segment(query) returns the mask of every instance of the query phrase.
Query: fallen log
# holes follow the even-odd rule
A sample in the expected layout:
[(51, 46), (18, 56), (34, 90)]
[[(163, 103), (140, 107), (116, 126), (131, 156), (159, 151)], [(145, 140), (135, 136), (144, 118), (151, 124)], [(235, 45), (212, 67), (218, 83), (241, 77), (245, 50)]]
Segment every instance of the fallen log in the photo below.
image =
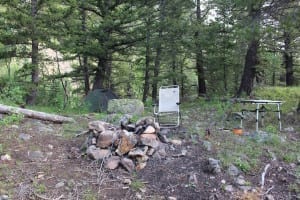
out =
[(56, 123), (71, 122), (75, 122), (73, 118), (66, 117), (54, 114), (50, 114), (48, 113), (42, 112), (26, 109), (10, 106), (5, 106), (7, 105), (0, 104), (0, 113), (5, 114), (22, 114), (26, 117), (31, 118), (42, 120), (55, 122)]

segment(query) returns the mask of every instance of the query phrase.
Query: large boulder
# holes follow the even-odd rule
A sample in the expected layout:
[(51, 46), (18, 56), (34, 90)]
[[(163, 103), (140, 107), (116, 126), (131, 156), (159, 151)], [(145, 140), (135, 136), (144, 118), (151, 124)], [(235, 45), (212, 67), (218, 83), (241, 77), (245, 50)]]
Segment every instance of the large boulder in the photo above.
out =
[(108, 113), (119, 113), (126, 114), (141, 115), (144, 111), (144, 104), (140, 100), (134, 99), (113, 99), (108, 102)]

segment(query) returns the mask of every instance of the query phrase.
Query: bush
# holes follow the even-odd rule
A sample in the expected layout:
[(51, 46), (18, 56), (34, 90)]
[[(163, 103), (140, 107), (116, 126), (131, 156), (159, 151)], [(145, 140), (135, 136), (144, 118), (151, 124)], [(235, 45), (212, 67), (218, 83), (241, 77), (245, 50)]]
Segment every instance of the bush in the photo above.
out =
[(300, 101), (300, 87), (261, 87), (255, 89), (254, 94), (257, 98), (261, 99), (280, 100), (284, 101), (284, 102), (281, 107), (282, 112), (284, 113), (288, 113), (292, 111), (297, 109), (298, 104)]

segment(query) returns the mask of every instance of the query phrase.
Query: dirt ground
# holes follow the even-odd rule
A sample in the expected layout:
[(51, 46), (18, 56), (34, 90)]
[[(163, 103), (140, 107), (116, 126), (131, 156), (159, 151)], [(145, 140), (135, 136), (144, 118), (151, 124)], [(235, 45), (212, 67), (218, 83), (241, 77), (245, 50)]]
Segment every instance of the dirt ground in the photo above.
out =
[[(218, 158), (218, 153), (225, 151), (224, 141), (230, 144), (234, 137), (238, 137), (245, 141), (242, 145), (247, 145), (247, 136), (234, 136), (229, 132), (225, 132), (216, 125), (211, 126), (211, 135), (208, 139), (204, 137), (206, 127), (201, 125), (196, 129), (191, 121), (198, 120), (200, 116), (194, 117), (189, 114), (183, 121), (182, 127), (179, 131), (170, 133), (166, 137), (179, 139), (183, 141), (181, 145), (168, 144), (165, 158), (150, 158), (146, 167), (142, 170), (131, 173), (120, 167), (115, 170), (104, 169), (103, 163), (91, 160), (72, 151), (72, 147), (80, 148), (86, 137), (75, 137), (75, 134), (83, 130), (87, 125), (88, 121), (94, 120), (93, 117), (76, 117), (77, 124), (69, 125), (56, 124), (30, 119), (23, 119), (21, 123), (4, 127), (0, 131), (0, 138), (2, 146), (0, 150), (1, 155), (10, 154), (11, 160), (0, 160), (0, 194), (4, 200), (8, 195), (8, 199), (75, 199), (83, 200), (102, 199), (179, 199), (185, 200), (192, 199), (270, 199), (299, 199), (300, 183), (299, 177), (300, 171), (299, 163), (292, 161), (287, 162), (278, 157), (275, 161), (268, 152), (268, 148), (262, 148), (263, 152), (259, 157), (257, 166), (241, 173), (250, 188), (248, 191), (244, 191), (236, 186), (235, 179), (227, 173), (227, 166), (223, 164), (220, 173), (215, 174), (205, 171), (208, 158)], [(296, 127), (294, 130), (281, 132), (285, 137), (287, 146), (291, 142), (299, 144), (300, 134)], [(261, 189), (261, 179), (263, 171), (267, 164), (271, 164), (265, 175), (265, 184)], [(207, 140), (213, 144), (212, 150), (208, 150), (202, 143)], [(26, 139), (20, 137), (21, 133), (32, 136)], [(229, 185), (233, 185), (232, 191), (224, 188)], [(197, 135), (190, 132), (202, 132)], [(181, 156), (183, 150), (188, 153)], [(37, 156), (32, 152), (41, 152)], [(289, 126), (297, 126), (296, 122)], [(201, 116), (207, 121), (207, 116)], [(186, 119), (192, 117), (190, 121)]]

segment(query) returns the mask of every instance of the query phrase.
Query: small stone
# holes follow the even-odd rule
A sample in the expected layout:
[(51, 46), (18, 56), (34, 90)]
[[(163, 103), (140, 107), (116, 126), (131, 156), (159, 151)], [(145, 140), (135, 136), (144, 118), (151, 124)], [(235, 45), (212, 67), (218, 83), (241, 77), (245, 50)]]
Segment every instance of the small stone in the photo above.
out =
[(231, 185), (226, 185), (224, 188), (225, 191), (229, 192), (233, 192), (234, 191), (234, 187)]
[(283, 129), (285, 130), (283, 131), (290, 132), (294, 132), (294, 128), (292, 127), (288, 127)]
[(2, 161), (11, 161), (12, 159), (10, 155), (6, 154), (4, 155), (2, 155), (1, 158)]
[(123, 185), (124, 184), (130, 185), (132, 183), (131, 179), (127, 178), (126, 177), (123, 181)]
[(20, 139), (24, 141), (27, 141), (31, 139), (31, 135), (23, 133), (22, 132), (19, 136)]
[(54, 147), (53, 145), (49, 144), (48, 143), (48, 148), (52, 150)]
[(57, 189), (63, 187), (65, 184), (63, 181), (58, 183), (55, 185), (56, 190)]
[(265, 197), (265, 200), (275, 200), (275, 199), (271, 194), (267, 194)]
[(239, 175), (241, 176), (239, 176), (235, 179), (235, 183), (240, 186), (242, 186), (246, 185), (246, 182), (243, 176)]
[(129, 153), (128, 152), (128, 156), (132, 157), (141, 156), (146, 156), (147, 150), (148, 150), (148, 146), (143, 147), (145, 148), (139, 148), (141, 147), (137, 148), (131, 149)]
[(209, 158), (208, 161), (208, 171), (212, 172), (213, 173), (219, 173), (221, 172), (220, 161), (213, 158)]
[(160, 142), (157, 137), (156, 134), (141, 134), (140, 137), (140, 141), (142, 145), (149, 146), (156, 149), (157, 148), (159, 147), (160, 143)]
[(238, 188), (244, 192), (247, 192), (252, 190), (252, 187), (250, 186), (238, 186)]
[(96, 145), (97, 143), (97, 141), (95, 137), (93, 137), (91, 143), (93, 144), (91, 145)]
[(11, 128), (15, 129), (19, 129), (19, 126), (15, 125), (12, 125)]
[(106, 130), (105, 131), (101, 133), (98, 137), (97, 145), (95, 145), (101, 148), (107, 148), (111, 146), (117, 139), (117, 135), (114, 131)]
[(101, 149), (96, 147), (96, 146), (93, 145), (89, 147), (88, 148), (86, 152), (88, 156), (92, 159), (97, 160), (103, 159), (107, 157), (111, 154), (110, 150), (106, 149)]
[(142, 195), (140, 193), (136, 193), (136, 198), (138, 199), (142, 199)]
[(152, 156), (154, 154), (155, 150), (154, 148), (150, 147), (149, 146), (147, 153), (148, 156)]
[(126, 158), (122, 158), (121, 161), (122, 166), (128, 171), (131, 172), (133, 171), (135, 167), (134, 162), (130, 159)]
[(223, 184), (227, 183), (226, 182), (226, 180), (222, 179), (221, 182)]
[(41, 161), (45, 159), (45, 157), (43, 153), (44, 152), (42, 152), (38, 150), (36, 151), (29, 151), (28, 154), (28, 158), (32, 161)]
[(136, 169), (137, 170), (141, 170), (145, 168), (147, 164), (146, 162), (141, 162), (137, 164)]
[(229, 175), (234, 177), (239, 175), (240, 171), (239, 170), (236, 166), (231, 164), (228, 168), (227, 172)]
[(170, 141), (173, 145), (182, 145), (182, 141), (177, 139), (174, 139)]
[(120, 161), (120, 157), (118, 156), (112, 156), (110, 157), (109, 157), (105, 164), (105, 168), (113, 170), (114, 169), (116, 169), (119, 165)]
[(143, 133), (146, 134), (155, 134), (156, 131), (154, 127), (150, 125), (148, 126), (147, 127), (144, 131)]
[(211, 142), (207, 141), (203, 141), (203, 145), (207, 151), (211, 151), (212, 150), (212, 146)]
[(0, 198), (0, 200), (9, 200), (9, 196), (7, 195), (1, 195)]
[(168, 200), (177, 200), (177, 198), (175, 197), (170, 196), (169, 195)]
[(93, 121), (88, 123), (88, 127), (91, 132), (92, 130), (95, 135), (96, 136), (100, 135), (98, 134), (103, 132), (105, 131), (104, 124), (106, 124), (106, 122), (100, 121)]

